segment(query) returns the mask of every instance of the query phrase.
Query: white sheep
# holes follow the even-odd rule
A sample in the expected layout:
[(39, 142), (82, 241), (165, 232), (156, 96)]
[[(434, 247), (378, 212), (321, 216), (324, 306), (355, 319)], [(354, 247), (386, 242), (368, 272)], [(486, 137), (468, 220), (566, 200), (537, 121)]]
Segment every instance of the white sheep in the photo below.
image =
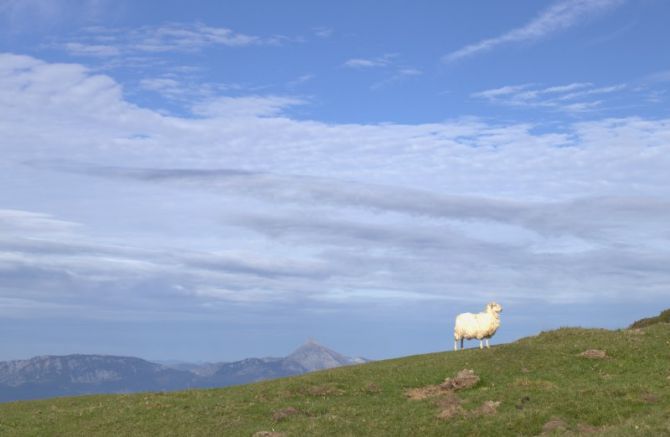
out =
[(461, 345), (461, 349), (463, 349), (463, 340), (476, 338), (480, 340), (480, 349), (483, 349), (482, 339), (486, 339), (486, 347), (490, 348), (488, 339), (493, 336), (500, 325), (499, 313), (502, 312), (502, 306), (494, 302), (489, 302), (486, 307), (485, 312), (476, 314), (470, 313), (463, 313), (458, 315), (455, 322), (454, 333), (454, 350), (458, 350), (458, 342), (460, 339)]

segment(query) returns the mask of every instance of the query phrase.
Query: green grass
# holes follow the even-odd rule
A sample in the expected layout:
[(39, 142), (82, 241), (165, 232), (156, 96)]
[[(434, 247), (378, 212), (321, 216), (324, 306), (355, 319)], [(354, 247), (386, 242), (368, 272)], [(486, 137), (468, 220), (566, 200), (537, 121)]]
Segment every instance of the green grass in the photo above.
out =
[[(554, 431), (556, 435), (577, 435), (587, 427), (602, 436), (670, 435), (670, 323), (656, 323), (639, 330), (618, 330), (564, 328), (484, 350), (475, 349), (408, 357), (230, 388), (167, 393), (91, 396), (0, 404), (0, 435), (67, 435), (80, 436), (103, 435), (169, 435), (198, 436), (215, 435), (252, 436), (256, 431), (274, 430), (288, 436), (328, 435), (333, 436), (421, 436), (440, 435), (497, 436), (540, 435), (545, 423), (555, 418), (565, 422), (565, 431)], [(456, 392), (466, 413), (449, 419), (438, 419), (439, 408), (437, 399), (408, 400), (404, 390), (439, 383), (465, 368), (474, 370), (482, 379), (474, 387)], [(488, 400), (501, 402), (496, 414), (475, 416), (473, 410)], [(578, 355), (588, 349), (606, 350), (608, 358), (590, 359)], [(299, 412), (281, 419), (273, 417), (280, 409), (294, 407)]]
[(647, 318), (642, 319), (635, 322), (630, 326), (630, 330), (631, 329), (643, 328), (654, 324), (661, 323), (670, 323), (670, 309), (661, 312), (658, 316)]

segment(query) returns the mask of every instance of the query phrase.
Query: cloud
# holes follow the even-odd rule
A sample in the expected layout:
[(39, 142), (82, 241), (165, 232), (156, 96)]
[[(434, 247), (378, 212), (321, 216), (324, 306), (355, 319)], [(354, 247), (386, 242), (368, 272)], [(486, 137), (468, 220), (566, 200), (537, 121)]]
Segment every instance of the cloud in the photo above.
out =
[(648, 75), (643, 78), (643, 81), (648, 82), (666, 82), (670, 81), (670, 69), (666, 70), (662, 70)]
[(353, 58), (346, 61), (343, 66), (349, 68), (361, 70), (380, 69), (388, 72), (385, 78), (372, 84), (370, 88), (376, 90), (411, 77), (422, 75), (423, 73), (420, 69), (400, 64), (397, 60), (398, 54), (386, 54), (381, 57), (373, 58)]
[(80, 21), (91, 21), (100, 17), (104, 11), (108, 10), (111, 3), (107, 0), (0, 0), (0, 23), (4, 22), (12, 32), (35, 32), (36, 28), (48, 29), (65, 22)]
[(344, 62), (343, 66), (345, 67), (358, 69), (381, 68), (389, 66), (397, 55), (393, 54), (386, 54), (382, 56), (374, 58), (351, 58)]
[(334, 29), (327, 27), (319, 26), (321, 27), (316, 27), (312, 29), (315, 35), (320, 38), (330, 38), (334, 33)]
[[(619, 84), (602, 87), (595, 87), (592, 83), (584, 82), (576, 82), (568, 84), (541, 88), (533, 84), (528, 84), (505, 86), (473, 93), (471, 97), (487, 100), (491, 103), (522, 107), (531, 107), (544, 108), (571, 113), (579, 113), (600, 108), (603, 102), (602, 100), (591, 100), (597, 96), (602, 98), (608, 95), (616, 95), (629, 90), (629, 86), (625, 84)], [(586, 101), (574, 101), (578, 99), (591, 99)]]
[(86, 28), (77, 36), (78, 40), (56, 43), (56, 47), (61, 47), (70, 54), (76, 56), (120, 56), (161, 54), (166, 52), (195, 53), (211, 47), (224, 47), (237, 48), (255, 46), (280, 45), (291, 39), (280, 35), (267, 36), (265, 37), (237, 32), (229, 28), (212, 26), (197, 22), (195, 23), (167, 23), (155, 26), (144, 26), (132, 29), (113, 28), (94, 26)]
[(306, 83), (312, 81), (316, 76), (312, 74), (304, 74), (291, 81), (287, 82), (286, 86), (289, 88), (294, 88)]
[(443, 62), (451, 62), (485, 52), (506, 44), (535, 41), (579, 24), (592, 16), (601, 14), (622, 4), (624, 0), (560, 0), (542, 12), (537, 17), (521, 27), (514, 29), (494, 38), (489, 38), (466, 46), (443, 57)]
[(187, 72), (179, 73), (171, 73), (158, 77), (144, 78), (139, 81), (139, 88), (148, 91), (156, 93), (169, 100), (176, 101), (188, 105), (192, 105), (194, 101), (200, 100), (201, 102), (209, 99), (213, 99), (225, 92), (237, 91), (241, 88), (235, 84), (228, 84), (207, 82), (192, 75)]
[(294, 97), (280, 96), (246, 96), (242, 97), (217, 97), (194, 105), (193, 112), (198, 115), (209, 117), (225, 117), (234, 118), (279, 116), (286, 108), (306, 103), (302, 100)]
[(401, 81), (405, 79), (422, 75), (423, 73), (422, 71), (416, 68), (407, 67), (403, 67), (397, 69), (391, 76), (379, 82), (373, 84), (371, 87), (372, 90), (376, 90), (397, 82)]
[(63, 231), (68, 231), (80, 226), (80, 224), (56, 219), (48, 214), (30, 212), (26, 211), (5, 209), (0, 209), (0, 227), (10, 229), (14, 228), (38, 230)]
[(84, 44), (76, 42), (65, 43), (64, 47), (66, 51), (75, 56), (91, 56), (100, 57), (117, 56), (122, 52), (119, 48), (112, 45), (94, 44)]
[[(667, 281), (668, 242), (670, 119), (634, 117), (604, 118), (549, 126), (526, 123), (498, 123), (471, 117), (431, 123), (338, 123), (290, 117), (290, 106), (310, 103), (292, 96), (255, 95), (219, 96), (202, 103), (197, 115), (168, 116), (127, 101), (119, 82), (79, 65), (50, 63), (26, 56), (0, 54), (0, 133), (3, 138), (0, 188), (6, 200), (0, 242), (0, 299), (21, 300), (22, 313), (44, 314), (56, 308), (99, 316), (210, 317), (240, 313), (238, 305), (267, 316), (278, 304), (291, 308), (342, 309), (370, 302), (402, 305), (416, 301), (482, 300), (494, 293), (509, 301), (590, 302), (603, 297), (624, 302), (633, 288), (639, 298), (656, 299)], [(487, 97), (502, 99), (529, 92), (527, 99), (545, 100), (606, 87), (577, 82), (546, 87), (531, 84), (488, 91)], [(589, 102), (582, 97), (571, 97), (566, 104)]]
[[(147, 182), (176, 184), (198, 190), (202, 189), (224, 196), (238, 195), (253, 196), (262, 200), (314, 207), (332, 206), (338, 209), (357, 209), (379, 213), (397, 213), (410, 216), (444, 220), (493, 222), (519, 228), (547, 237), (575, 237), (596, 242), (605, 240), (624, 223), (634, 222), (651, 228), (670, 219), (670, 202), (662, 198), (588, 197), (561, 202), (516, 201), (476, 196), (461, 196), (438, 194), (428, 191), (385, 185), (343, 181), (335, 179), (300, 175), (283, 175), (234, 169), (147, 169), (106, 167), (64, 163), (59, 165), (46, 164), (49, 168), (99, 177), (139, 180)], [(301, 220), (304, 229), (310, 227), (318, 234), (340, 237), (354, 234), (363, 239), (394, 241), (393, 231), (376, 231), (371, 227), (350, 228), (343, 234), (334, 233), (335, 226), (328, 220), (311, 219), (309, 226)], [(284, 219), (280, 222), (266, 221), (261, 217), (243, 217), (232, 221), (236, 225), (250, 226), (256, 222), (255, 230), (262, 229), (270, 235), (281, 235), (285, 229), (293, 227), (289, 219)], [(439, 243), (439, 238), (429, 232), (416, 239), (426, 242), (432, 238)], [(40, 161), (30, 164), (41, 166)], [(454, 240), (457, 235), (447, 237)]]

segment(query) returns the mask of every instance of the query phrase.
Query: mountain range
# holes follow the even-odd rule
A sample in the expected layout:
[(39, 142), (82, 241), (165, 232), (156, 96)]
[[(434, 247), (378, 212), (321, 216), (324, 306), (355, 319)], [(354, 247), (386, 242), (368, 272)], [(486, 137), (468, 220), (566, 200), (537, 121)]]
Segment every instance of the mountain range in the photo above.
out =
[(0, 362), (0, 402), (78, 395), (106, 393), (126, 393), (146, 391), (173, 391), (194, 388), (212, 388), (249, 383), (269, 379), (302, 374), (307, 372), (367, 362), (367, 359), (347, 357), (310, 340), (285, 358), (250, 358), (235, 362), (198, 364), (188, 363), (159, 364), (134, 357), (95, 355), (40, 356), (29, 359)]

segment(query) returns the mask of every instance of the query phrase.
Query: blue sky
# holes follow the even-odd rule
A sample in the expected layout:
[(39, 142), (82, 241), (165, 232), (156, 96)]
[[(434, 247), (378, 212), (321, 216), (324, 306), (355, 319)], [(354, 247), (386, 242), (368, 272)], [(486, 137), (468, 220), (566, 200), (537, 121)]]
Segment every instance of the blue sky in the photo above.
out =
[(670, 5), (663, 1), (579, 0), (496, 2), (369, 2), (247, 1), (141, 2), (94, 0), (0, 0), (0, 331), (0, 360), (43, 354), (92, 353), (135, 355), (151, 359), (230, 360), (263, 355), (284, 355), (311, 336), (345, 354), (381, 358), (449, 349), (455, 314), (479, 310), (492, 299), (505, 306), (497, 343), (565, 325), (619, 327), (670, 306), (669, 240), (670, 200), (670, 52), (664, 49)]

